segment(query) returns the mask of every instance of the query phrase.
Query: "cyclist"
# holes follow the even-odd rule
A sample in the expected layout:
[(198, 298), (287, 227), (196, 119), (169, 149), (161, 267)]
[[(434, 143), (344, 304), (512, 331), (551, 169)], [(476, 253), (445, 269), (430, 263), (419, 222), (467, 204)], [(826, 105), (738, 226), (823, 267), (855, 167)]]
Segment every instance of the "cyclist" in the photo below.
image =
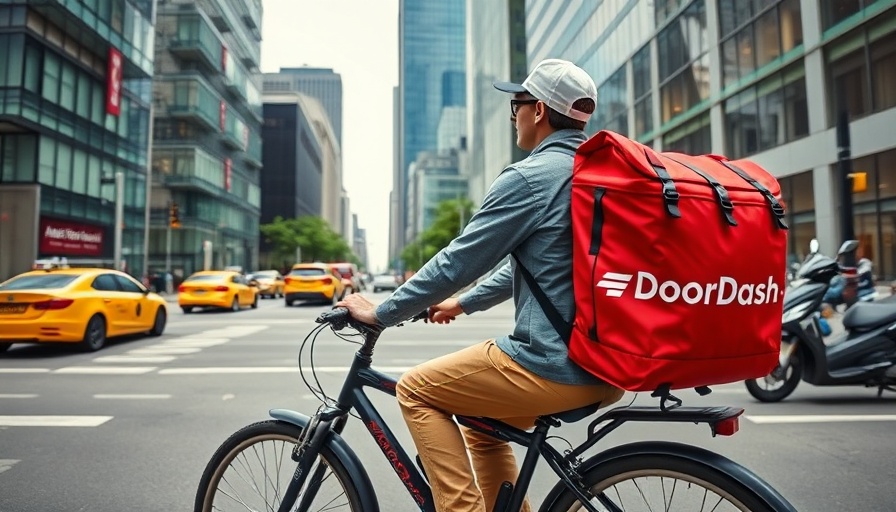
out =
[(567, 322), (574, 314), (571, 263), (572, 247), (570, 210), (571, 176), (574, 151), (586, 138), (583, 128), (596, 106), (596, 85), (584, 70), (565, 60), (547, 59), (537, 65), (522, 84), (499, 82), (493, 85), (499, 90), (511, 94), (511, 119), (517, 132), (517, 145), (531, 155), (505, 168), (491, 185), (480, 208), (460, 235), (427, 263), (378, 308), (360, 295), (350, 295), (336, 305), (347, 307), (357, 320), (389, 327), (417, 313), (423, 304), (431, 304), (430, 321), (447, 324), (460, 315), (484, 310), (513, 297), (516, 311), (513, 333), (423, 363), (402, 376), (396, 388), (397, 398), (431, 485), (437, 511), (491, 511), (501, 484), (515, 481), (518, 469), (509, 444), (465, 428), (461, 431), (452, 418), (453, 414), (496, 418), (522, 429), (532, 428), (537, 417), (601, 402), (604, 407), (621, 399), (623, 391), (598, 380), (569, 359), (566, 346), (531, 293), (513, 259), (480, 284), (456, 298), (449, 297), (513, 254), (532, 274)]

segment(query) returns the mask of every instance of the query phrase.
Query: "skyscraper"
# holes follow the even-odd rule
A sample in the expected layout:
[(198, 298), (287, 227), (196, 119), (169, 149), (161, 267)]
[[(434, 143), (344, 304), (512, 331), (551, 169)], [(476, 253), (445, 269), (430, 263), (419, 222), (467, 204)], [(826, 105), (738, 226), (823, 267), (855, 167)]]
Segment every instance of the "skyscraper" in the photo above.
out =
[(299, 92), (317, 99), (323, 106), (329, 118), (338, 142), (341, 148), (342, 142), (343, 89), (341, 76), (330, 68), (298, 67), (300, 68), (281, 68), (279, 73), (265, 73), (263, 79), (263, 92), (268, 93), (293, 92)]
[[(259, 234), (262, 107), (260, 89), (261, 0), (164, 0), (159, 2), (153, 90), (154, 113), (153, 178), (152, 205), (151, 266), (158, 269), (170, 266), (174, 273), (188, 274), (203, 267), (202, 249), (205, 241), (211, 242), (213, 249), (213, 267), (241, 266), (248, 270), (256, 265)], [(182, 226), (171, 229), (168, 213), (176, 204)]]
[[(438, 125), (445, 107), (466, 106), (466, 45), (465, 0), (449, 0), (438, 2), (423, 0), (400, 0), (399, 9), (399, 156), (395, 172), (398, 176), (398, 202), (397, 221), (401, 229), (390, 231), (403, 239), (408, 220), (410, 165), (421, 151), (436, 150)], [(390, 261), (398, 257), (394, 249), (400, 250), (408, 240), (390, 240)]]

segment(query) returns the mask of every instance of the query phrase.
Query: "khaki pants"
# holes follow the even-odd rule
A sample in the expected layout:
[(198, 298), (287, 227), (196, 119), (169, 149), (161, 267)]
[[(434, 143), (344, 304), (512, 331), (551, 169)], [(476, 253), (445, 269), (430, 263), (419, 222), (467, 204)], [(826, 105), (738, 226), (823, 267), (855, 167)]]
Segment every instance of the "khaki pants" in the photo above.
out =
[[(518, 470), (513, 452), (509, 444), (473, 430), (459, 427), (451, 415), (481, 416), (495, 418), (521, 429), (530, 429), (538, 416), (565, 411), (599, 402), (604, 406), (619, 401), (624, 391), (608, 385), (575, 386), (561, 384), (544, 379), (521, 367), (499, 348), (492, 339), (460, 351), (431, 360), (412, 369), (402, 376), (396, 388), (398, 400), (431, 485), (436, 508), (440, 512), (491, 512), (500, 486), (504, 481), (515, 482)], [(529, 512), (528, 499), (523, 508), (524, 512)]]

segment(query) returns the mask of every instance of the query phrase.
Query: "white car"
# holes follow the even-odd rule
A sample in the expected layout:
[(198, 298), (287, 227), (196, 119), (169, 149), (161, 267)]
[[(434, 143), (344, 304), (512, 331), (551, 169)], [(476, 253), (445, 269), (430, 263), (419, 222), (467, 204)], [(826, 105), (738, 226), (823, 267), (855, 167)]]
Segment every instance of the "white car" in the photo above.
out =
[(394, 291), (400, 284), (397, 276), (390, 274), (380, 274), (373, 277), (372, 285), (374, 293), (377, 293), (382, 290), (389, 290)]

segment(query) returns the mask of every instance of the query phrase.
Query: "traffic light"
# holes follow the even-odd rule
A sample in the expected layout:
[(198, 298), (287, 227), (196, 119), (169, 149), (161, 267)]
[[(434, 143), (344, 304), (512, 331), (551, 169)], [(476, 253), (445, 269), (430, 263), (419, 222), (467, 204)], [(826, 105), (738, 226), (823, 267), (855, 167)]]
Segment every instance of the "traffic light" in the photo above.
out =
[(851, 178), (852, 186), (852, 193), (861, 193), (867, 190), (867, 172), (855, 172), (849, 174), (849, 178)]
[(177, 203), (171, 202), (169, 206), (169, 227), (174, 228), (181, 228), (181, 223), (179, 217), (178, 207)]

